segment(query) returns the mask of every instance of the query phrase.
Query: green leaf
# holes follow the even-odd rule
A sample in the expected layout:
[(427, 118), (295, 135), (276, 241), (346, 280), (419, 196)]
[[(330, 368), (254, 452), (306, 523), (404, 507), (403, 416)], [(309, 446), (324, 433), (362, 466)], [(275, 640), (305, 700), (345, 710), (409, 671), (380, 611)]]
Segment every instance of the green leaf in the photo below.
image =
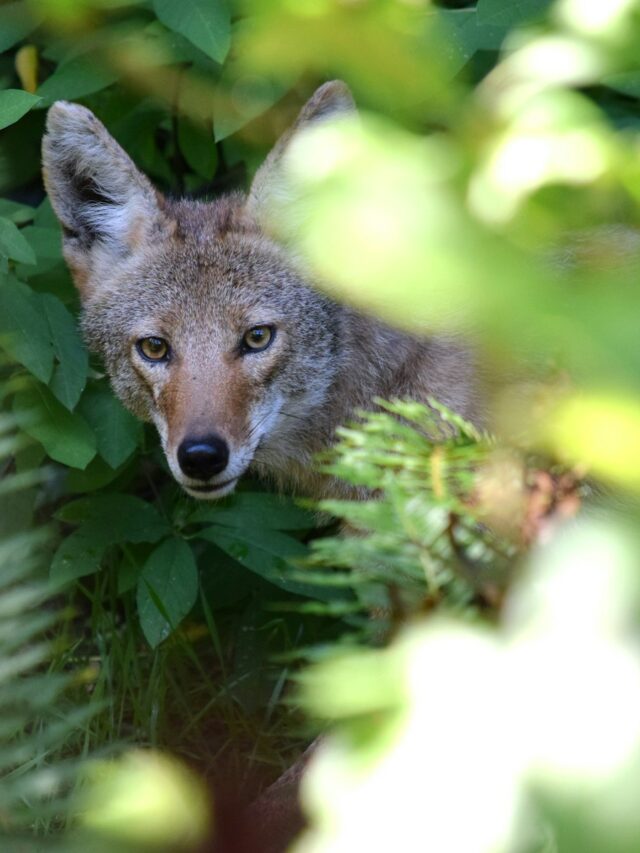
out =
[(169, 28), (185, 37), (212, 59), (219, 63), (223, 62), (228, 52), (230, 44), (230, 13), (226, 0), (182, 0), (178, 3), (173, 0), (153, 0), (153, 8), (159, 20)]
[(117, 573), (118, 579), (117, 588), (118, 596), (136, 588), (143, 566), (142, 562), (136, 554), (132, 553), (131, 549), (127, 549), (127, 551), (122, 553), (120, 562), (117, 569)]
[(85, 468), (96, 454), (96, 440), (93, 432), (85, 420), (77, 413), (71, 413), (57, 400), (46, 386), (38, 384), (16, 394), (14, 401), (14, 411), (20, 425), (28, 435), (41, 443), (51, 458), (72, 467)]
[(43, 111), (31, 111), (20, 121), (6, 128), (0, 132), (0, 193), (4, 194), (30, 183), (40, 177), (40, 145), (45, 117)]
[(215, 173), (218, 161), (216, 148), (211, 129), (203, 125), (196, 124), (186, 118), (181, 117), (178, 124), (178, 140), (181, 152), (188, 164), (197, 174), (206, 179), (210, 179)]
[(207, 602), (207, 606), (214, 610), (232, 606), (243, 599), (247, 599), (255, 595), (263, 597), (265, 590), (269, 590), (268, 584), (254, 573), (245, 570), (229, 555), (212, 544), (208, 544), (200, 555), (198, 559), (201, 570), (200, 582), (203, 595)]
[(53, 368), (53, 348), (50, 338), (49, 326), (40, 301), (30, 289), (12, 276), (0, 277), (0, 343), (13, 359), (23, 365), (35, 376), (43, 382), (48, 382)]
[(78, 499), (65, 505), (55, 514), (58, 519), (71, 523), (82, 523), (80, 529), (91, 535), (97, 541), (103, 542), (103, 546), (124, 543), (156, 542), (170, 532), (170, 526), (153, 505), (134, 495), (110, 493), (94, 495)]
[(198, 589), (198, 573), (195, 559), (190, 547), (184, 540), (173, 538), (167, 540), (155, 549), (145, 564), (137, 584), (137, 601), (140, 624), (149, 644), (154, 648), (172, 632), (189, 612), (197, 599)]
[(74, 319), (61, 301), (51, 294), (43, 294), (41, 298), (48, 322), (55, 355), (58, 361), (48, 385), (54, 394), (67, 409), (73, 410), (78, 401), (86, 383), (88, 368), (88, 354), (80, 336)]
[(104, 543), (93, 536), (91, 531), (85, 531), (81, 529), (65, 536), (53, 557), (50, 572), (50, 579), (56, 586), (64, 584), (74, 579), (92, 574), (99, 570), (105, 547)]
[(9, 219), (17, 225), (26, 224), (34, 219), (34, 209), (28, 205), (20, 203), (4, 198), (0, 198), (0, 216)]
[(196, 508), (187, 519), (188, 523), (212, 522), (226, 527), (241, 528), (248, 526), (259, 528), (281, 530), (305, 530), (314, 528), (316, 524), (314, 514), (296, 505), (292, 499), (269, 493), (260, 493), (240, 492), (213, 504), (202, 505)]
[(51, 204), (49, 197), (45, 197), (36, 210), (33, 219), (33, 225), (48, 231), (55, 229), (58, 235), (58, 253), (61, 254), (61, 230), (59, 222)]
[(468, 9), (438, 9), (438, 15), (447, 28), (451, 50), (455, 52), (452, 57), (451, 70), (457, 71), (479, 50), (499, 50), (508, 31), (508, 27), (480, 23), (476, 8)]
[(295, 80), (286, 75), (282, 78), (274, 76), (271, 78), (266, 75), (255, 75), (247, 76), (242, 67), (238, 68), (237, 63), (231, 60), (224, 68), (214, 95), (214, 129), (216, 142), (221, 141), (241, 128), (253, 119), (262, 114), (280, 99), (293, 84)]
[(63, 265), (61, 230), (59, 226), (53, 227), (44, 227), (34, 224), (23, 228), (21, 232), (35, 253), (36, 263), (28, 266), (20, 264), (15, 271), (21, 279), (29, 279)]
[(511, 27), (525, 23), (530, 20), (543, 16), (551, 5), (552, 0), (506, 0), (479, 0), (477, 6), (478, 24), (485, 25)]
[(5, 218), (0, 218), (0, 253), (4, 254), (10, 258), (19, 262), (30, 264), (35, 264), (36, 258), (32, 248), (24, 236), (13, 222)]
[(115, 70), (104, 66), (94, 57), (85, 54), (75, 57), (58, 66), (51, 76), (40, 85), (36, 93), (49, 104), (58, 99), (78, 99), (106, 88), (115, 82), (119, 76)]
[[(607, 86), (617, 91), (635, 98), (640, 98), (640, 72), (636, 71), (626, 71), (604, 77), (602, 82)], [(634, 102), (633, 107), (633, 114), (635, 115), (637, 110), (637, 106)]]
[(84, 470), (72, 469), (69, 471), (66, 481), (66, 489), (69, 494), (83, 494), (100, 489), (112, 482), (122, 473), (126, 466), (114, 469), (104, 461), (102, 457), (97, 455)]
[(7, 89), (0, 92), (0, 130), (14, 123), (24, 116), (35, 105), (40, 102), (41, 98), (23, 90)]
[(34, 4), (22, 2), (13, 2), (0, 5), (0, 54), (13, 46), (32, 32), (39, 25), (43, 15), (34, 11)]
[(80, 527), (63, 540), (55, 553), (51, 569), (51, 580), (57, 584), (63, 584), (75, 578), (90, 574), (99, 570), (104, 553), (108, 547), (124, 543), (156, 542), (170, 532), (169, 526), (155, 508), (138, 497), (119, 494), (103, 494), (80, 499), (66, 505), (55, 515), (59, 519), (68, 523), (81, 522)]
[(44, 259), (57, 261), (62, 260), (62, 249), (61, 230), (57, 222), (55, 227), (43, 227), (37, 224), (37, 219), (38, 213), (34, 221), (34, 225), (29, 225), (21, 231), (34, 251), (38, 260)]
[(7, 537), (25, 531), (33, 526), (34, 511), (39, 490), (35, 488), (25, 489), (0, 495), (0, 538), (5, 542)]
[(142, 427), (135, 417), (125, 409), (107, 386), (103, 385), (88, 390), (82, 398), (79, 409), (92, 427), (96, 435), (98, 451), (104, 460), (113, 468), (119, 467), (137, 449), (142, 433)]
[(307, 546), (295, 539), (277, 531), (251, 528), (236, 530), (214, 526), (200, 532), (197, 536), (215, 544), (245, 567), (254, 572), (276, 586), (289, 592), (316, 598), (326, 598), (326, 590), (294, 579), (290, 576), (294, 570), (288, 561), (303, 559), (308, 553)]
[(173, 29), (165, 27), (160, 21), (154, 20), (145, 27), (143, 33), (144, 45), (150, 47), (150, 53), (158, 63), (181, 64), (194, 63), (199, 60), (210, 62), (209, 58), (189, 40)]

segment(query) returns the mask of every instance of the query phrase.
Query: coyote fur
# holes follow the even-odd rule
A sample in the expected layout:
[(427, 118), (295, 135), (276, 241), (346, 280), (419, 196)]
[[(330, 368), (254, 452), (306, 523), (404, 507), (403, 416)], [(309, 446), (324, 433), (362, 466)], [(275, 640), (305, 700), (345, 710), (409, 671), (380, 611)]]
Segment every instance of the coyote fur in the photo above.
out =
[(93, 114), (80, 105), (59, 101), (50, 108), (43, 145), (44, 179), (51, 202), (63, 228), (64, 255), (81, 296), (83, 330), (88, 346), (102, 355), (116, 394), (137, 417), (155, 422), (171, 472), (186, 492), (196, 498), (216, 498), (229, 494), (248, 469), (289, 491), (317, 497), (344, 494), (345, 487), (314, 469), (313, 455), (333, 444), (336, 427), (352, 418), (356, 409), (371, 407), (373, 398), (409, 397), (422, 402), (433, 397), (466, 418), (477, 417), (477, 397), (472, 358), (466, 348), (452, 339), (413, 337), (323, 296), (268, 229), (272, 198), (282, 191), (282, 165), (292, 138), (306, 127), (356, 110), (348, 87), (338, 80), (321, 86), (303, 108), (293, 127), (280, 139), (256, 175), (248, 194), (233, 194), (212, 202), (168, 199), (158, 192)]

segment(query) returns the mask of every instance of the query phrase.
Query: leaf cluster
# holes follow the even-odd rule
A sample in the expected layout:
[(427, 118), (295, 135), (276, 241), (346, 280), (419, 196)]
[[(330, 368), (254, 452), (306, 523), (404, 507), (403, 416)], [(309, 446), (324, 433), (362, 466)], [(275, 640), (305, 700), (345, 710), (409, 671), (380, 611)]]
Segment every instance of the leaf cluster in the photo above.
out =
[(479, 605), (497, 604), (498, 590), (503, 587), (519, 553), (519, 544), (507, 535), (498, 535), (487, 522), (486, 507), (479, 498), (477, 482), (495, 447), (492, 439), (432, 399), (429, 406), (412, 401), (377, 401), (380, 410), (360, 413), (361, 421), (339, 430), (339, 440), (323, 465), (326, 472), (366, 491), (356, 500), (324, 500), (319, 507), (344, 522), (341, 535), (314, 540), (309, 564), (316, 567), (335, 567), (345, 570), (365, 618), (362, 624), (367, 635), (382, 638), (415, 615), (438, 608), (465, 615), (476, 611)]
[[(82, 760), (70, 748), (79, 730), (89, 722), (95, 708), (76, 704), (70, 698), (71, 687), (83, 681), (80, 671), (58, 672), (51, 662), (55, 656), (51, 639), (61, 618), (59, 610), (54, 604), (51, 590), (41, 577), (42, 561), (51, 532), (46, 526), (36, 530), (17, 530), (0, 540), (0, 718), (0, 844), (3, 849), (27, 849), (28, 837), (31, 833), (49, 834), (61, 829), (69, 814), (70, 798)], [(0, 423), (1, 463), (4, 470), (2, 493), (18, 500), (30, 483), (8, 468), (8, 457), (19, 448), (20, 440), (14, 420), (4, 415)]]
[[(60, 633), (54, 670), (85, 664), (89, 702), (108, 708), (82, 727), (85, 749), (126, 736), (138, 743), (171, 746), (210, 767), (237, 743), (247, 756), (277, 772), (298, 747), (289, 712), (279, 708), (295, 658), (324, 655), (342, 641), (383, 642), (407, 621), (444, 608), (469, 618), (501, 601), (503, 579), (518, 561), (518, 546), (508, 534), (497, 533), (479, 495), (478, 473), (493, 464), (492, 441), (443, 408), (388, 400), (342, 432), (325, 473), (350, 482), (364, 500), (324, 502), (321, 511), (344, 521), (340, 537), (322, 535), (316, 514), (251, 484), (219, 504), (193, 506), (173, 486), (154, 439), (115, 399), (100, 364), (91, 360), (78, 334), (78, 300), (62, 258), (60, 232), (40, 183), (40, 144), (46, 108), (57, 98), (77, 100), (91, 108), (142, 169), (165, 191), (203, 197), (241, 185), (315, 84), (340, 75), (348, 81), (364, 111), (387, 117), (364, 121), (332, 163), (323, 143), (309, 161), (306, 189), (317, 191), (308, 213), (307, 255), (320, 276), (356, 304), (416, 331), (454, 315), (477, 322), (494, 362), (510, 364), (531, 353), (551, 366), (567, 364), (589, 393), (545, 419), (546, 394), (518, 386), (500, 425), (525, 447), (589, 465), (616, 486), (638, 490), (637, 291), (630, 269), (612, 269), (611, 256), (634, 257), (633, 240), (590, 231), (614, 220), (638, 226), (639, 28), (636, 3), (601, 5), (602, 26), (595, 29), (586, 3), (496, 0), (438, 3), (253, 0), (13, 0), (0, 6), (0, 349), (9, 358), (0, 413), (20, 427), (0, 489), (0, 532), (8, 537), (0, 593), (8, 630), (0, 629), (0, 659), (9, 687), (0, 707), (7, 744), (7, 800), (0, 800), (0, 824), (8, 809), (17, 825), (34, 819), (19, 807), (37, 789), (52, 799), (65, 791), (64, 774), (43, 789), (36, 773), (52, 743), (63, 746), (69, 727), (32, 722), (55, 712), (65, 681), (41, 672), (48, 659), (35, 643), (40, 630)], [(71, 608), (56, 629), (42, 606), (44, 579)], [(564, 250), (562, 232), (588, 229), (576, 247)], [(15, 537), (50, 523), (47, 541)], [(550, 275), (557, 242), (561, 274)], [(32, 566), (26, 540), (42, 551)]]

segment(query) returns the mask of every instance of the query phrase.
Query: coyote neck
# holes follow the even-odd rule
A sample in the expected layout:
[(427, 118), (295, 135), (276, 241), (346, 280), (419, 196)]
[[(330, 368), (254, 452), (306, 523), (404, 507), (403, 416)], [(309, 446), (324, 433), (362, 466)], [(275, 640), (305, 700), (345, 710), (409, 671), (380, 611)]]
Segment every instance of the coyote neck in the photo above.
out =
[(329, 395), (328, 413), (332, 435), (337, 426), (353, 418), (354, 410), (375, 408), (372, 402), (375, 398), (389, 399), (408, 398), (425, 403), (430, 398), (434, 398), (462, 416), (477, 423), (480, 419), (477, 398), (469, 392), (478, 385), (470, 349), (452, 337), (415, 337), (352, 310), (344, 309), (341, 327), (343, 356), (334, 387)]

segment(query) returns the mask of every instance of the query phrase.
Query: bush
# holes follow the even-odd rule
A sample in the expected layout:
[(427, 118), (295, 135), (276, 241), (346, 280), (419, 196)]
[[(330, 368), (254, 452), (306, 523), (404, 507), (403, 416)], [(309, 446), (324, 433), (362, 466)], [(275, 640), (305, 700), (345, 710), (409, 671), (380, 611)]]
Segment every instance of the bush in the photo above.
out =
[[(0, 500), (0, 529), (7, 538), (51, 530), (34, 572), (62, 613), (56, 628), (26, 612), (0, 663), (29, 644), (37, 626), (55, 640), (48, 657), (32, 662), (50, 693), (81, 709), (70, 741), (27, 702), (18, 729), (58, 732), (47, 752), (52, 766), (123, 742), (174, 750), (206, 776), (228, 776), (246, 798), (294, 761), (306, 739), (310, 715), (335, 722), (337, 734), (313, 762), (306, 793), (314, 825), (299, 849), (335, 850), (401, 838), (403, 847), (450, 849), (635, 849), (639, 832), (627, 799), (637, 772), (635, 649), (628, 637), (634, 614), (612, 605), (633, 589), (635, 499), (640, 481), (637, 323), (638, 126), (640, 11), (637, 3), (589, 4), (575, 0), (425, 4), (404, 2), (161, 0), (18, 0), (0, 5), (0, 343), (11, 366), (3, 366), (2, 416), (16, 420), (21, 444), (9, 448)], [(248, 481), (237, 494), (216, 504), (194, 506), (171, 483), (153, 435), (122, 408), (76, 330), (77, 298), (61, 256), (59, 228), (40, 183), (39, 149), (46, 108), (59, 97), (85, 103), (164, 192), (207, 197), (242, 185), (315, 85), (337, 76), (347, 80), (364, 112), (360, 122), (344, 121), (309, 132), (292, 150), (286, 178), (292, 202), (274, 217), (281, 231), (329, 292), (410, 331), (468, 334), (475, 340), (487, 373), (485, 435), (441, 408), (389, 400), (342, 431), (329, 471), (375, 493), (376, 500), (326, 502), (323, 516)], [(490, 749), (516, 716), (536, 742), (525, 751), (523, 732), (509, 732), (512, 758)], [(287, 687), (292, 672), (309, 659), (324, 662), (302, 674), (304, 717)], [(52, 835), (67, 819), (64, 806), (48, 821), (26, 810), (29, 828)], [(426, 803), (440, 819), (425, 828), (410, 773), (423, 777)], [(603, 693), (608, 702), (575, 732), (572, 725)], [(83, 673), (59, 696), (57, 673), (80, 667)], [(2, 767), (19, 776), (33, 759), (25, 754)], [(579, 525), (538, 552), (576, 512)], [(434, 443), (434, 407), (451, 428)], [(461, 788), (443, 779), (451, 770), (475, 783)], [(589, 652), (596, 689), (592, 694), (581, 656)], [(328, 515), (348, 524), (337, 539)]]

